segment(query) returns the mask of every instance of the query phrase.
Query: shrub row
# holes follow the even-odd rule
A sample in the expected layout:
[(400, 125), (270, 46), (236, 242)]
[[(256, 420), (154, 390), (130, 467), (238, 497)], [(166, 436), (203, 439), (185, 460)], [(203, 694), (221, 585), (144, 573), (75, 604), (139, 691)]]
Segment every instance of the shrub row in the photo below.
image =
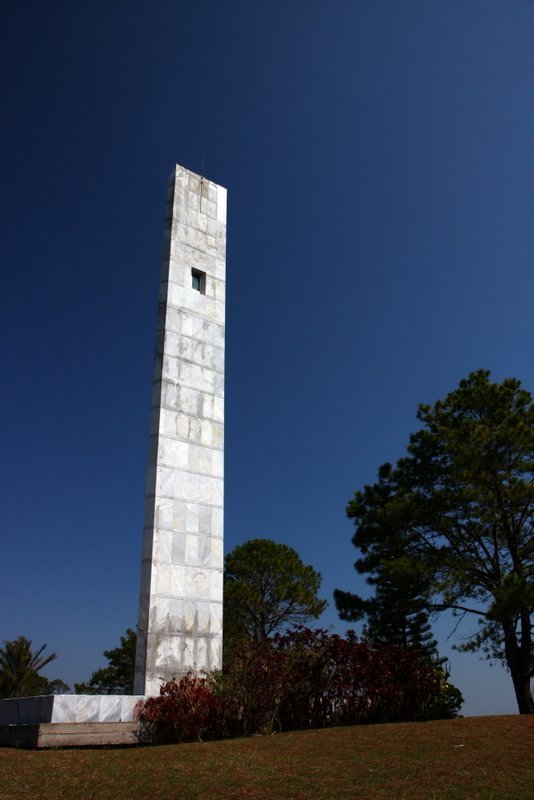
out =
[(439, 717), (457, 716), (462, 695), (451, 693), (443, 672), (413, 652), (395, 647), (379, 647), (361, 641), (350, 631), (345, 638), (322, 630), (299, 629), (261, 642), (245, 642), (235, 653), (222, 672), (214, 671), (202, 679), (189, 673), (179, 681), (168, 682), (161, 687), (160, 696), (147, 701), (141, 714), (145, 739), (172, 742), (178, 742), (271, 733), (277, 731), (379, 722), (418, 721)]

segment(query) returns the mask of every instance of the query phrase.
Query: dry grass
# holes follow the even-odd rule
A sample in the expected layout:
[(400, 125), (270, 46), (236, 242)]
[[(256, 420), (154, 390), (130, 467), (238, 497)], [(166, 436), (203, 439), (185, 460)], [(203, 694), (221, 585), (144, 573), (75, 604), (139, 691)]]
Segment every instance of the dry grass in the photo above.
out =
[(207, 743), (128, 749), (29, 751), (0, 748), (0, 788), (2, 800), (27, 800), (31, 798), (82, 800), (213, 800), (242, 799), (259, 800), (403, 800), (531, 800), (534, 796), (534, 774), (532, 760), (534, 749), (534, 717), (505, 716), (472, 718), (427, 723), (382, 725), (289, 733), (275, 736)]

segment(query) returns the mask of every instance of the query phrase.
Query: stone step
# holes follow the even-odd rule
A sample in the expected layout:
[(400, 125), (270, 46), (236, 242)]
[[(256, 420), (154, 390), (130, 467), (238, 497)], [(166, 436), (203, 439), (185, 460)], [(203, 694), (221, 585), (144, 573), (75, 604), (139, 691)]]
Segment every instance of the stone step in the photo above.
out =
[(75, 747), (118, 745), (138, 745), (137, 733), (139, 729), (139, 722), (117, 722), (107, 723), (46, 723), (22, 725), (0, 725), (0, 746), (31, 748)]

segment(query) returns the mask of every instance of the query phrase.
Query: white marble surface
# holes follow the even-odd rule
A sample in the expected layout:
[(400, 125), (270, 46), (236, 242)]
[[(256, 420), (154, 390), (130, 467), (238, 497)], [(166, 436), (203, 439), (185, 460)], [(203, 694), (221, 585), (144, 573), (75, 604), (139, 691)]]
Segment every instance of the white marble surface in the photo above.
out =
[[(162, 681), (178, 677), (190, 669), (201, 672), (221, 666), (222, 619), (224, 432), (224, 374), (226, 250), (226, 190), (178, 165), (170, 180), (160, 289), (148, 465), (135, 691), (156, 694)], [(205, 273), (205, 294), (192, 288), (192, 269)]]
[(137, 695), (51, 695), (24, 698), (0, 699), (0, 724), (17, 724), (99, 722), (130, 722), (135, 720), (146, 697)]

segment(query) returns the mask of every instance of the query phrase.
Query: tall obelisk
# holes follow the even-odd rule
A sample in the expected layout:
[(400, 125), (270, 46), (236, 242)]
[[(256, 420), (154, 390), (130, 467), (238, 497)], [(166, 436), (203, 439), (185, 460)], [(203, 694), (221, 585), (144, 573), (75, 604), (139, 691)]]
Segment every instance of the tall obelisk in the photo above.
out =
[(222, 638), (224, 361), (225, 319), (226, 189), (178, 165), (170, 178), (166, 220), (157, 331), (150, 432), (136, 662), (135, 693), (157, 695), (162, 681), (183, 675), (190, 670), (199, 673), (221, 666)]

